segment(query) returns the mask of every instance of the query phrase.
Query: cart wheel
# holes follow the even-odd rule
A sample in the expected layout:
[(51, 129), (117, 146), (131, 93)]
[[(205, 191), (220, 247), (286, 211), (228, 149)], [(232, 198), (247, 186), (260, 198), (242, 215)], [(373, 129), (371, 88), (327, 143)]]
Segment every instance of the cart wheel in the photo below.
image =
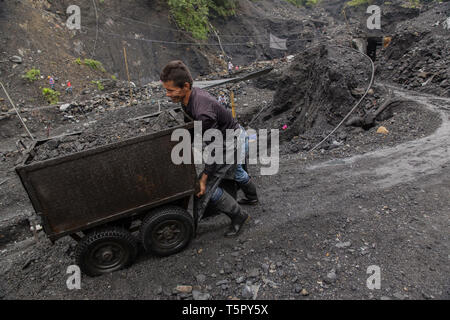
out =
[(131, 265), (137, 254), (138, 249), (136, 239), (127, 231), (121, 228), (115, 227), (109, 227), (102, 229), (93, 231), (89, 233), (79, 242), (75, 255), (77, 264), (84, 273), (90, 276), (96, 276), (118, 270)]
[(167, 256), (178, 252), (184, 249), (189, 243), (192, 237), (194, 226), (193, 219), (187, 211), (177, 206), (166, 206), (164, 207), (158, 208), (150, 212), (143, 221), (140, 230), (140, 237), (145, 250), (160, 256)]

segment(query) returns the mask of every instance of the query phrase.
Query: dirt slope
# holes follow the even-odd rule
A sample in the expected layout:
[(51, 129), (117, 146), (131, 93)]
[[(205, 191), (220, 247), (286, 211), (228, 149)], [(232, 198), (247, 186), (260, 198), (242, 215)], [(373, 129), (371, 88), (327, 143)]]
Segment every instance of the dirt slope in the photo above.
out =
[[(65, 25), (67, 19), (66, 8), (74, 2), (66, 0), (51, 3), (43, 0), (37, 1), (22, 0), (15, 2), (0, 2), (1, 13), (0, 27), (3, 31), (0, 40), (4, 47), (0, 55), (0, 78), (7, 86), (19, 106), (41, 105), (46, 103), (42, 96), (40, 87), (48, 87), (47, 75), (56, 76), (56, 90), (63, 93), (65, 80), (71, 80), (75, 94), (80, 94), (83, 90), (96, 88), (90, 81), (110, 78), (113, 74), (119, 79), (128, 80), (124, 57), (124, 46), (127, 51), (128, 68), (131, 80), (140, 85), (159, 79), (159, 74), (164, 65), (170, 60), (181, 59), (189, 66), (194, 76), (204, 75), (226, 69), (224, 60), (220, 60), (219, 56), (222, 52), (213, 33), (207, 41), (196, 41), (188, 33), (180, 31), (170, 16), (166, 1), (147, 1), (127, 2), (112, 0), (101, 3), (97, 1), (96, 10), (91, 0), (77, 1), (81, 11), (81, 30), (70, 31)], [(261, 1), (257, 3), (246, 0), (240, 0), (239, 4), (238, 15), (228, 18), (216, 18), (211, 21), (220, 35), (226, 54), (234, 59), (233, 64), (240, 65), (247, 64), (258, 59), (276, 58), (285, 53), (268, 48), (269, 31), (279, 35), (295, 32), (289, 39), (295, 39), (304, 31), (311, 34), (313, 25), (291, 18), (293, 16), (307, 17), (304, 9), (298, 9), (285, 1)], [(78, 57), (99, 60), (106, 69), (104, 73), (73, 63)], [(39, 69), (43, 78), (30, 84), (20, 77), (31, 68)], [(279, 7), (290, 13), (290, 17), (276, 16), (273, 12), (273, 7)], [(147, 40), (166, 41), (180, 43), (199, 43), (199, 45), (189, 45), (152, 42)], [(290, 52), (294, 52), (304, 45), (300, 42), (289, 45)], [(14, 55), (22, 57), (23, 63), (17, 64), (8, 60)], [(62, 94), (59, 100), (70, 101), (71, 96), (67, 97)], [(0, 102), (5, 110), (10, 108), (9, 104)], [(236, 42), (250, 44), (236, 46)], [(4, 94), (0, 92), (0, 97), (5, 99)], [(209, 43), (214, 45), (206, 46), (202, 43)]]
[[(28, 220), (34, 221), (34, 210), (13, 168), (24, 158), (20, 140), (29, 145), (30, 140), (16, 117), (9, 112), (0, 122), (0, 299), (253, 299), (450, 299), (448, 255), (449, 247), (449, 167), (450, 99), (446, 98), (448, 78), (446, 34), (436, 22), (448, 15), (449, 3), (430, 3), (419, 10), (399, 8), (395, 0), (389, 28), (397, 33), (388, 49), (378, 51), (377, 71), (373, 91), (354, 114), (363, 115), (386, 101), (388, 89), (404, 101), (377, 120), (373, 128), (344, 127), (313, 153), (308, 151), (337, 124), (365, 89), (370, 72), (360, 55), (345, 54), (314, 42), (297, 47), (291, 63), (281, 60), (261, 62), (259, 67), (273, 65), (275, 69), (268, 78), (220, 87), (209, 91), (215, 95), (221, 90), (235, 91), (238, 120), (245, 125), (263, 110), (256, 122), (257, 128), (281, 129), (280, 171), (274, 176), (260, 176), (260, 165), (250, 167), (250, 172), (258, 187), (261, 204), (244, 209), (252, 216), (242, 234), (234, 239), (221, 238), (229, 219), (223, 216), (201, 221), (198, 235), (185, 251), (169, 257), (159, 258), (146, 254), (141, 247), (137, 261), (130, 268), (97, 278), (82, 277), (82, 290), (68, 291), (66, 268), (73, 263), (75, 242), (67, 237), (52, 245), (41, 231), (35, 244)], [(217, 55), (196, 47), (177, 49), (128, 40), (99, 37), (94, 56), (105, 64), (107, 72), (95, 71), (72, 62), (75, 57), (91, 57), (96, 25), (89, 1), (80, 2), (89, 30), (68, 35), (63, 26), (65, 0), (50, 8), (47, 1), (33, 1), (34, 6), (54, 13), (50, 15), (26, 9), (19, 2), (4, 2), (0, 4), (1, 42), (5, 48), (0, 57), (0, 77), (14, 95), (33, 134), (39, 138), (93, 128), (98, 121), (113, 131), (114, 125), (129, 118), (173, 106), (166, 102), (158, 82), (140, 86), (139, 80), (156, 73), (166, 60), (183, 55), (200, 78), (214, 78), (218, 67)], [(328, 41), (346, 44), (351, 37), (344, 19), (335, 9), (341, 9), (344, 1), (337, 1), (311, 11), (295, 10), (283, 1), (246, 1), (241, 2), (243, 14), (228, 20), (213, 20), (223, 34), (257, 33), (260, 40), (266, 31), (301, 30), (306, 36), (318, 30)], [(38, 87), (46, 85), (45, 78), (27, 86), (19, 76), (36, 62), (42, 69), (42, 74), (53, 74), (63, 80), (69, 72), (76, 95), (67, 97), (65, 106), (34, 109), (42, 103)], [(142, 1), (122, 6), (112, 0), (107, 2), (114, 14), (126, 7), (127, 16), (173, 26), (164, 15), (166, 8), (157, 1)], [(109, 17), (111, 21), (100, 17), (101, 28), (137, 38), (162, 36), (186, 41), (190, 38), (139, 26), (133, 22)], [(132, 89), (134, 102), (130, 98), (128, 84), (120, 82), (102, 92), (89, 82), (116, 73), (125, 78), (121, 53), (123, 45), (127, 46), (132, 76), (138, 86)], [(231, 55), (246, 64), (254, 58), (271, 58), (280, 55), (262, 46), (230, 47)], [(380, 266), (382, 280), (380, 289), (370, 290), (367, 286), (367, 267)], [(363, 8), (354, 8), (348, 15), (352, 28), (365, 16)], [(179, 285), (192, 285), (193, 292), (181, 293), (174, 288)], [(22, 65), (8, 61), (13, 54), (23, 58)], [(377, 128), (382, 125), (388, 129), (388, 134), (377, 134)], [(431, 81), (422, 86), (422, 79)]]
[[(228, 221), (223, 218), (201, 223), (199, 235), (187, 250), (171, 257), (155, 258), (142, 253), (136, 263), (129, 269), (96, 278), (82, 277), (82, 290), (68, 291), (65, 286), (67, 265), (72, 264), (74, 241), (67, 239), (59, 241), (53, 246), (43, 239), (36, 245), (31, 238), (15, 246), (8, 246), (2, 251), (0, 292), (3, 298), (58, 299), (251, 299), (256, 292), (256, 299), (446, 299), (450, 296), (449, 270), (446, 252), (449, 248), (448, 209), (449, 176), (448, 145), (448, 100), (396, 89), (396, 94), (414, 98), (420, 103), (416, 108), (430, 108), (442, 117), (443, 122), (439, 129), (429, 137), (340, 161), (304, 161), (300, 155), (282, 157), (280, 174), (273, 176), (258, 176), (258, 167), (251, 168), (261, 192), (261, 204), (247, 209), (252, 218), (239, 239), (222, 239), (221, 234)], [(366, 285), (368, 266), (380, 266), (382, 280), (380, 290), (369, 290)], [(181, 293), (174, 289), (179, 285), (192, 285), (193, 293)], [(438, 161), (437, 166), (429, 166), (430, 161)]]

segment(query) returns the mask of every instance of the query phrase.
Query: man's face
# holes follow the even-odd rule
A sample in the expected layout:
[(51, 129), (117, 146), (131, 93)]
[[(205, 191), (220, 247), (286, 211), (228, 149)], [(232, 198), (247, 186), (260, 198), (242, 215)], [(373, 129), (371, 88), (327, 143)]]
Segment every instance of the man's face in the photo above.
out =
[(163, 85), (166, 90), (166, 96), (170, 98), (171, 98), (172, 102), (177, 103), (182, 102), (184, 98), (189, 91), (190, 87), (189, 83), (185, 83), (183, 88), (177, 87), (179, 86), (174, 85), (174, 81), (166, 81), (168, 82), (163, 82)]

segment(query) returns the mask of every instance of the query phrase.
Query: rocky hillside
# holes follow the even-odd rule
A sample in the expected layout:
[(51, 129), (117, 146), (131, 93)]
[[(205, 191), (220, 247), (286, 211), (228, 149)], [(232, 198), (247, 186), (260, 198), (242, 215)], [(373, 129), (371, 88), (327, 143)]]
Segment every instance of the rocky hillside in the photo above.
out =
[(450, 49), (450, 3), (448, 2), (433, 7), (414, 18), (398, 23), (395, 28), (392, 43), (385, 51), (378, 62), (378, 71), (377, 76), (381, 79), (386, 80), (390, 80), (397, 84), (403, 85), (405, 88), (450, 97)]
[[(194, 39), (190, 34), (179, 29), (170, 14), (166, 1), (141, 1), (125, 2), (116, 0), (96, 1), (96, 7), (91, 0), (82, 0), (75, 2), (81, 8), (81, 30), (69, 30), (65, 25), (68, 18), (66, 9), (74, 1), (21, 0), (0, 3), (0, 20), (2, 52), (0, 52), (0, 78), (6, 85), (19, 106), (47, 104), (41, 93), (41, 88), (48, 87), (47, 75), (52, 75), (56, 81), (56, 90), (63, 94), (65, 81), (70, 79), (75, 94), (80, 94), (84, 91), (96, 89), (98, 80), (114, 78), (128, 80), (124, 56), (124, 47), (126, 50), (129, 74), (132, 81), (139, 85), (158, 79), (159, 72), (168, 61), (175, 59), (183, 59), (190, 67), (194, 76), (225, 70), (226, 59), (219, 59), (224, 54), (232, 58), (235, 65), (243, 65), (258, 60), (265, 60), (283, 56), (285, 52), (268, 48), (269, 31), (276, 35), (291, 34), (288, 39), (298, 39), (300, 34), (313, 36), (314, 26), (307, 18), (306, 9), (298, 8), (283, 0), (254, 2), (246, 0), (238, 1), (237, 15), (226, 18), (218, 17), (210, 22), (217, 31), (224, 51), (220, 49), (218, 38), (212, 32), (207, 40), (201, 41)], [(40, 71), (40, 76), (34, 81), (26, 81), (21, 77), (33, 67)], [(84, 59), (92, 59), (103, 64), (104, 72), (84, 65)], [(300, 41), (290, 44), (288, 54), (298, 51), (304, 44)], [(69, 101), (62, 94), (59, 101)], [(191, 43), (198, 43), (198, 45), (187, 45)], [(5, 98), (1, 92), (0, 97)]]
[[(157, 79), (160, 71), (169, 60), (181, 59), (187, 63), (195, 77), (205, 77), (214, 73), (217, 78), (225, 74), (227, 57), (231, 58), (235, 65), (246, 66), (256, 61), (269, 60), (303, 52), (311, 45), (326, 41), (349, 46), (352, 38), (364, 35), (364, 23), (367, 18), (366, 5), (349, 6), (347, 0), (331, 1), (322, 1), (319, 5), (305, 8), (295, 6), (285, 0), (262, 1), (238, 0), (236, 8), (236, 15), (227, 17), (215, 16), (210, 17), (210, 23), (216, 32), (211, 32), (206, 40), (195, 40), (191, 34), (180, 29), (170, 13), (170, 9), (165, 0), (123, 2), (116, 0), (100, 1), (80, 0), (75, 3), (81, 8), (81, 30), (69, 30), (66, 26), (68, 15), (66, 9), (73, 1), (22, 0), (0, 2), (0, 41), (2, 48), (0, 55), (0, 78), (19, 107), (28, 108), (49, 104), (50, 99), (43, 97), (42, 89), (49, 86), (47, 77), (51, 75), (56, 79), (55, 89), (59, 94), (58, 101), (64, 103), (79, 99), (89, 99), (104, 91), (117, 87), (115, 80), (128, 80), (127, 67), (130, 79), (139, 87)], [(392, 36), (392, 45), (378, 53), (377, 74), (384, 79), (404, 85), (408, 88), (430, 89), (437, 94), (448, 95), (448, 30), (444, 21), (450, 15), (448, 2), (429, 1), (419, 6), (411, 6), (409, 0), (396, 0), (391, 2), (375, 1), (383, 9), (382, 30), (377, 35)], [(287, 51), (271, 49), (269, 45), (269, 33), (287, 40)], [(4, 92), (0, 92), (0, 110), (7, 113), (12, 107), (6, 99)], [(64, 95), (66, 80), (71, 80), (74, 95)], [(40, 72), (35, 79), (28, 80), (23, 77), (32, 69)], [(411, 65), (405, 61), (405, 54), (416, 62)], [(127, 55), (127, 65), (124, 58), (124, 47)]]

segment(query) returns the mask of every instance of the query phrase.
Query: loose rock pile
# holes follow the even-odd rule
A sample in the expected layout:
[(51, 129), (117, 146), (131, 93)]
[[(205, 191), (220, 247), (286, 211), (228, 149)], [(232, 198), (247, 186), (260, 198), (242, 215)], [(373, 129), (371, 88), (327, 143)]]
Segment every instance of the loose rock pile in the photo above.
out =
[(74, 153), (135, 137), (142, 135), (156, 132), (179, 125), (183, 120), (182, 114), (177, 114), (174, 118), (167, 110), (157, 116), (134, 120), (122, 121), (115, 121), (114, 117), (109, 115), (94, 123), (85, 130), (79, 134), (67, 135), (60, 138), (56, 138), (49, 140), (42, 144), (37, 145), (31, 154), (32, 158), (29, 162), (41, 161)]
[(259, 117), (255, 124), (259, 128), (285, 128), (279, 138), (283, 141), (287, 141), (307, 131), (311, 134), (322, 133), (336, 125), (350, 110), (354, 104), (364, 91), (364, 86), (368, 85), (370, 77), (370, 67), (366, 60), (356, 53), (341, 52), (341, 49), (320, 45), (303, 52), (297, 56), (290, 66), (278, 75), (276, 80), (264, 84), (264, 80), (259, 81), (260, 86), (275, 86), (276, 90), (272, 104)]
[(420, 15), (416, 18), (399, 24), (396, 28), (395, 34), (393, 35), (391, 44), (383, 51), (377, 64), (377, 74), (380, 78), (389, 79), (396, 83), (403, 85), (406, 89), (417, 90), (443, 96), (450, 96), (450, 81), (448, 80), (450, 76), (450, 30), (447, 26), (446, 22), (450, 13), (450, 3), (446, 2)]

